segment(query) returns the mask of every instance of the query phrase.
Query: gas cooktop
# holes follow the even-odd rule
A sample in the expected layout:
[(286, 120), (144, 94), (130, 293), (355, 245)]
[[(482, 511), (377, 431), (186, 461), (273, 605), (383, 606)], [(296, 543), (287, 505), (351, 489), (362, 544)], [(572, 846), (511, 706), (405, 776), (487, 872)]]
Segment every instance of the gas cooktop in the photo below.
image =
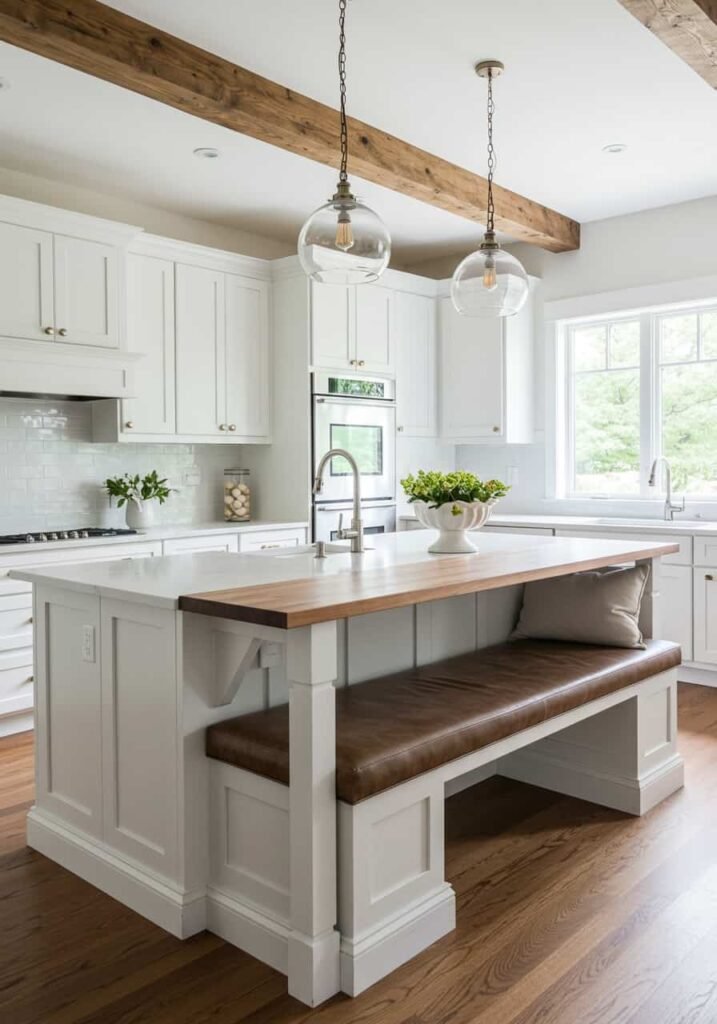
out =
[(31, 533), (22, 533), (10, 535), (0, 535), (0, 546), (5, 545), (45, 543), (56, 541), (78, 540), (135, 535), (137, 531), (132, 529), (94, 528), (79, 528), (68, 530), (53, 530)]

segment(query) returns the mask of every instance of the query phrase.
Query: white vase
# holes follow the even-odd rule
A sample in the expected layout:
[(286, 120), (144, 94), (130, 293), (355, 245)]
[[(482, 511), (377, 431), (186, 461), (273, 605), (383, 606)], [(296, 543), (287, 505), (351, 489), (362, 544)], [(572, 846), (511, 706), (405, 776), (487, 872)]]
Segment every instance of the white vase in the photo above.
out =
[(126, 506), (126, 523), (128, 528), (136, 530), (146, 530), (155, 524), (155, 504), (153, 500), (141, 501), (130, 500)]
[(412, 503), (418, 519), (425, 527), (439, 531), (438, 538), (429, 546), (428, 551), (432, 553), (451, 554), (474, 553), (478, 550), (468, 535), (468, 531), (476, 530), (483, 526), (488, 519), (496, 499), (488, 502), (467, 502), (459, 501), (447, 503), (437, 508), (433, 508), (423, 501), (416, 501)]

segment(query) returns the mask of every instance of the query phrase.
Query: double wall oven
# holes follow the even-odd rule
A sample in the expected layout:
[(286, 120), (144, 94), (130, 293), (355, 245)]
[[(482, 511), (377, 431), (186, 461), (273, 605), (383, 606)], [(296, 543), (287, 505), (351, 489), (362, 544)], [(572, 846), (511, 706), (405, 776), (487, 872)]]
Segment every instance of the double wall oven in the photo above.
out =
[[(342, 376), (319, 372), (313, 375), (312, 403), (313, 465), (314, 473), (323, 454), (332, 448), (345, 448), (355, 457), (360, 471), (362, 506), (361, 512), (365, 534), (394, 532), (396, 528), (396, 430), (395, 385), (393, 381), (377, 377)], [(346, 459), (334, 457), (325, 474), (323, 491), (313, 505), (314, 540), (336, 540), (342, 513), (345, 527), (349, 525), (352, 509), (353, 477)]]

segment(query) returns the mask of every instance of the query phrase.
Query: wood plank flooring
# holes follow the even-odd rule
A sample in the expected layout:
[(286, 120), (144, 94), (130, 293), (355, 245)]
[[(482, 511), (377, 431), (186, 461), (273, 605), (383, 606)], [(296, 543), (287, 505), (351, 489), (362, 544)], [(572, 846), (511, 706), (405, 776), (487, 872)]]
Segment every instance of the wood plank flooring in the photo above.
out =
[(285, 978), (207, 933), (182, 943), (24, 846), (24, 817), (32, 801), (32, 735), (0, 740), (0, 1024), (378, 1024), (717, 1024), (717, 690), (681, 685), (681, 750), (687, 762), (687, 787), (641, 820), (506, 780), (493, 779), (450, 799), (447, 811), (447, 866), (459, 900), (457, 930), (355, 1001), (341, 996), (313, 1012), (287, 996)]

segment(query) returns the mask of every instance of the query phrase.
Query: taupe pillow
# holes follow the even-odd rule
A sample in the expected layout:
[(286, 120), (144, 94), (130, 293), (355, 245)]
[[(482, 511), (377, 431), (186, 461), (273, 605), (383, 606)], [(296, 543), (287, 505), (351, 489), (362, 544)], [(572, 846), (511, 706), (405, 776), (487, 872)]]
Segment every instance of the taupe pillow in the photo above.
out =
[(546, 639), (629, 648), (644, 648), (645, 644), (638, 624), (639, 612), (649, 573), (647, 566), (638, 565), (628, 568), (580, 573), (526, 584), (520, 619), (512, 637), (519, 638)]

